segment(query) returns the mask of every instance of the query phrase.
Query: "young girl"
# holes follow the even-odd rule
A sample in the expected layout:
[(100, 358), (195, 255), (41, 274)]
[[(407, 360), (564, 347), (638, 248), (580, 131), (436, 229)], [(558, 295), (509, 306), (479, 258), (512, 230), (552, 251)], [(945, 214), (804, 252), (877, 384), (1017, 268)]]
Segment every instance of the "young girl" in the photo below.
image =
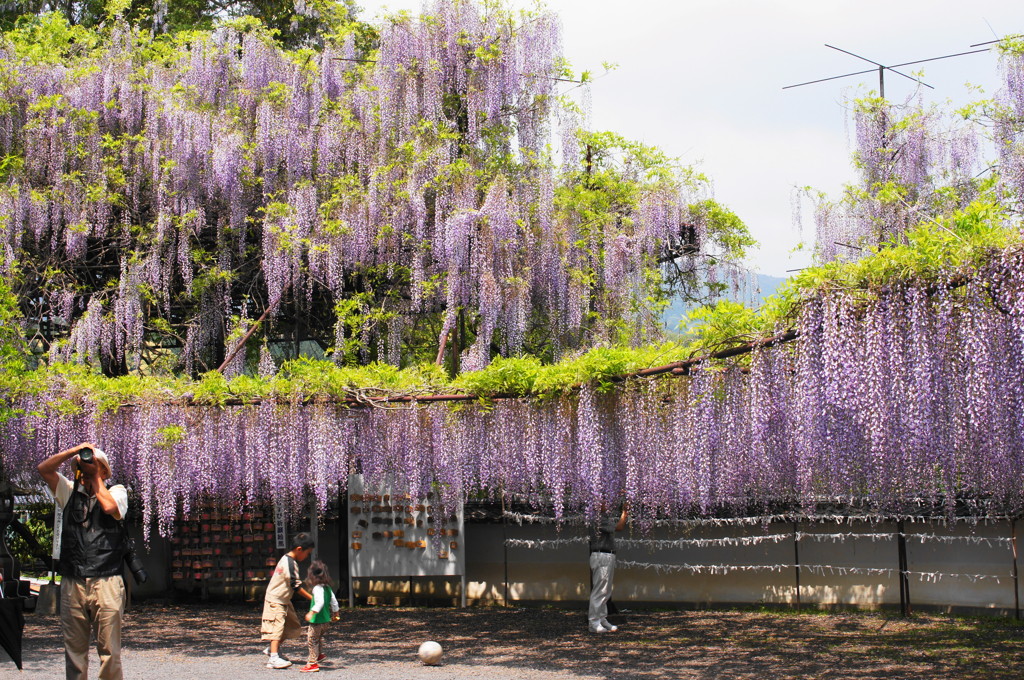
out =
[(306, 588), (312, 595), (312, 601), (310, 609), (305, 618), (309, 625), (307, 634), (308, 646), (308, 654), (307, 665), (300, 669), (301, 672), (319, 672), (319, 663), (327, 656), (321, 652), (321, 643), (329, 622), (339, 620), (339, 606), (334, 594), (330, 577), (326, 566), (321, 560), (311, 562), (305, 583)]

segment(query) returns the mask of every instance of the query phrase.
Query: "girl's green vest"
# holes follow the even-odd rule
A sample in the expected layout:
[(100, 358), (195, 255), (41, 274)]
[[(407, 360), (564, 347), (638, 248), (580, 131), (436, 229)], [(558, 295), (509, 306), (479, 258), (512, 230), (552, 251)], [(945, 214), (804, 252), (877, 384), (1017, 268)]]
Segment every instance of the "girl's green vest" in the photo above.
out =
[(323, 606), (319, 612), (315, 612), (310, 622), (314, 624), (329, 623), (331, 619), (331, 593), (329, 587), (325, 585), (319, 585), (314, 588), (314, 590), (318, 588), (322, 589), (322, 591), (324, 602)]

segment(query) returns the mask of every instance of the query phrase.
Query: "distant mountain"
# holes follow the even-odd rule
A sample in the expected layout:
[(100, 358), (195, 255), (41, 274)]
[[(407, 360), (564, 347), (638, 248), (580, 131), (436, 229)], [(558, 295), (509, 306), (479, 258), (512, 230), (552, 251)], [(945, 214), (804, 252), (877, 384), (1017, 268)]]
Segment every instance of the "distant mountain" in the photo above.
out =
[[(755, 273), (751, 277), (750, 284), (736, 293), (730, 290), (725, 297), (742, 303), (748, 306), (758, 307), (763, 303), (764, 299), (774, 294), (778, 287), (787, 279), (768, 275)], [(694, 305), (686, 300), (677, 299), (670, 302), (662, 316), (664, 327), (670, 331), (677, 331), (682, 318), (694, 309)]]

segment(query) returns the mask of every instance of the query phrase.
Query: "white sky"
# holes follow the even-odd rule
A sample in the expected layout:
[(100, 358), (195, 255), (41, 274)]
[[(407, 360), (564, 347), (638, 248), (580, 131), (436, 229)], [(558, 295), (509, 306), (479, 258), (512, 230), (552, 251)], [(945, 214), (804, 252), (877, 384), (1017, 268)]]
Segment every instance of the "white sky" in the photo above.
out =
[[(809, 254), (790, 254), (802, 239), (793, 221), (794, 187), (809, 185), (835, 196), (852, 175), (844, 97), (878, 86), (877, 72), (783, 91), (786, 85), (873, 68), (870, 64), (824, 46), (828, 43), (886, 65), (968, 51), (973, 44), (1024, 31), (1024, 1), (1007, 0), (551, 0), (545, 4), (562, 18), (564, 52), (576, 70), (602, 71), (601, 62), (616, 62), (618, 68), (592, 84), (592, 127), (659, 146), (688, 164), (697, 164), (714, 181), (716, 198), (742, 217), (761, 246), (747, 257), (754, 271), (778, 276), (809, 263)], [(926, 100), (964, 102), (978, 98), (964, 84), (980, 85), (993, 95), (998, 83), (995, 53), (982, 53), (902, 68), (902, 72), (924, 69), (924, 81), (936, 88), (924, 91)], [(363, 8), (362, 19), (371, 21), (384, 10), (420, 12), (421, 0), (356, 0)], [(917, 85), (890, 72), (885, 78), (886, 96), (899, 102), (915, 91)], [(813, 225), (806, 210), (804, 239), (813, 238)], [(534, 7), (531, 0), (511, 0), (511, 7)]]

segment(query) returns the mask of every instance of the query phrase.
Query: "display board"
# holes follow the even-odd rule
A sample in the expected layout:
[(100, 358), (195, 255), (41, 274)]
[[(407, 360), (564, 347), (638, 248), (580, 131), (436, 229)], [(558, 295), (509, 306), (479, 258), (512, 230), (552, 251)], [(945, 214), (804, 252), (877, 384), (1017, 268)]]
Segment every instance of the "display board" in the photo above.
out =
[(279, 556), (274, 544), (275, 524), (269, 511), (261, 508), (243, 512), (216, 505), (205, 505), (188, 516), (177, 518), (171, 539), (172, 579), (176, 587), (184, 586), (190, 582), (224, 586), (263, 583), (270, 577)]
[(349, 477), (348, 492), (349, 569), (351, 578), (384, 578), (426, 576), (463, 576), (465, 569), (463, 537), (464, 524), (461, 504), (454, 512), (442, 513), (440, 506), (434, 506), (434, 495), (414, 499), (409, 494), (388, 486), (373, 488), (366, 487), (361, 474)]

